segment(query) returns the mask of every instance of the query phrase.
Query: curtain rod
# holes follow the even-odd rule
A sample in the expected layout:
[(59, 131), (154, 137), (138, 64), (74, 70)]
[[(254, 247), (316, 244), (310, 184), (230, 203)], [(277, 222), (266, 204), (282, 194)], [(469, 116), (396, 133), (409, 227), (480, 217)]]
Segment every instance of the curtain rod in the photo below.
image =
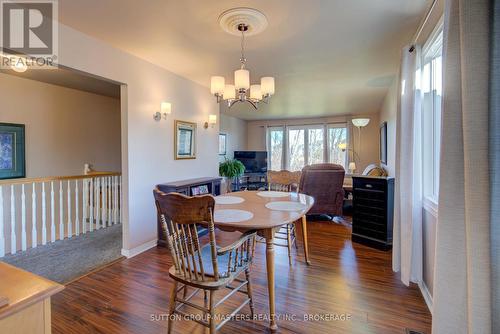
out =
[(433, 0), (422, 22), (416, 32), (413, 39), (412, 40), (412, 44), (409, 50), (409, 52), (413, 52), (415, 48), (414, 44), (415, 45), (429, 19), (431, 14), (437, 3), (437, 0)]

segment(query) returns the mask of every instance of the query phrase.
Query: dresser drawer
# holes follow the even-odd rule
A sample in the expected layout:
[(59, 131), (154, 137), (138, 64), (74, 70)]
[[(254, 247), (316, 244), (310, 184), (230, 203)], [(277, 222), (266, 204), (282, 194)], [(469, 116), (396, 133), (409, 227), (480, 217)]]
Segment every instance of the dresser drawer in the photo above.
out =
[(385, 192), (387, 188), (385, 179), (369, 178), (354, 178), (353, 183), (353, 188), (356, 189), (375, 190)]
[(354, 188), (353, 197), (368, 200), (382, 201), (385, 202), (386, 194), (385, 192), (379, 190), (375, 190), (360, 188)]

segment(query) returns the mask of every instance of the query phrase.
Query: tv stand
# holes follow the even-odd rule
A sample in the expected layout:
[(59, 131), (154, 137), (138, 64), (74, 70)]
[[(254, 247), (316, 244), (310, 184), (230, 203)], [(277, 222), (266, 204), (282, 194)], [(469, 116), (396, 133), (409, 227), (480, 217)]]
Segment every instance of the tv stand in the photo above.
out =
[(267, 172), (253, 172), (251, 173), (244, 173), (241, 177), (237, 179), (237, 183), (233, 184), (233, 188), (236, 188), (236, 191), (248, 189), (246, 190), (258, 190), (263, 188), (267, 189), (268, 184), (267, 183)]

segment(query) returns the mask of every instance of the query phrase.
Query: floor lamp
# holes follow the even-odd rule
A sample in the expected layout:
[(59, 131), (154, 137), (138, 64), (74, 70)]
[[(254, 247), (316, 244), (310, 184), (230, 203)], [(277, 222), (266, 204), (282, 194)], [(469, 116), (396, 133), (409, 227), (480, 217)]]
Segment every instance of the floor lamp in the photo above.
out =
[[(369, 118), (354, 118), (350, 121), (352, 121), (353, 125), (357, 127), (358, 129), (358, 152), (361, 152), (361, 128), (366, 126), (369, 124), (370, 120)], [(356, 169), (355, 162), (353, 165), (349, 164), (350, 167), (348, 168), (354, 167), (354, 169)]]

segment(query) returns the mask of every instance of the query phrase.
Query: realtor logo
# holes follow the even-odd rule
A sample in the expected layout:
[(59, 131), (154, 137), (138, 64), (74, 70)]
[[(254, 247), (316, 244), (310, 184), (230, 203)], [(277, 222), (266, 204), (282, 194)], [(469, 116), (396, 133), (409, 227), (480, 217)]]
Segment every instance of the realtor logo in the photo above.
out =
[[(0, 0), (0, 43), (3, 53), (3, 58), (11, 58), (11, 55), (17, 55), (16, 62), (20, 57), (25, 61), (27, 67), (31, 66), (42, 67), (47, 64), (52, 64), (57, 54), (57, 0)], [(5, 59), (2, 59), (2, 63), (0, 67), (6, 66)]]

